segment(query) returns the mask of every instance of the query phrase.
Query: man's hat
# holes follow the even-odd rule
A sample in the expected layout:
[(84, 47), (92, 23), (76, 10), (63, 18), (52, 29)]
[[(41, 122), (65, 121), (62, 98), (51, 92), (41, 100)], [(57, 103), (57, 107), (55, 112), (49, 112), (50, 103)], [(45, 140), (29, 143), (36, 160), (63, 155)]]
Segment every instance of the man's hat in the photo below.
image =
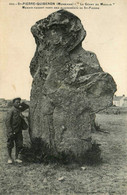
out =
[(21, 98), (19, 97), (17, 97), (12, 100), (13, 104), (16, 100), (20, 100), (21, 102)]

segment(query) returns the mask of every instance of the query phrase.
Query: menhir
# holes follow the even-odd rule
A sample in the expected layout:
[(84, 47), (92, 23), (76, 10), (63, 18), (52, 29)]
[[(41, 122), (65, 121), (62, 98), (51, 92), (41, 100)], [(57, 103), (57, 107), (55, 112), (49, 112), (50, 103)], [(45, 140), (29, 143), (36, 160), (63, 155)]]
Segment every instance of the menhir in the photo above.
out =
[(60, 10), (50, 15), (46, 18), (38, 21), (31, 29), (37, 45), (35, 53), (30, 65), (30, 71), (33, 78), (30, 103), (30, 136), (33, 143), (36, 138), (40, 139), (50, 147), (50, 149), (56, 153), (64, 152), (66, 154), (71, 153), (78, 158), (80, 156), (86, 151), (92, 147), (91, 135), (91, 131), (94, 123), (95, 113), (107, 107), (112, 105), (112, 101), (113, 95), (116, 90), (116, 85), (112, 77), (107, 73), (103, 72), (103, 71), (96, 56), (93, 52), (85, 51), (82, 47), (82, 42), (86, 36), (86, 32), (83, 27), (79, 18), (71, 13), (64, 10)]

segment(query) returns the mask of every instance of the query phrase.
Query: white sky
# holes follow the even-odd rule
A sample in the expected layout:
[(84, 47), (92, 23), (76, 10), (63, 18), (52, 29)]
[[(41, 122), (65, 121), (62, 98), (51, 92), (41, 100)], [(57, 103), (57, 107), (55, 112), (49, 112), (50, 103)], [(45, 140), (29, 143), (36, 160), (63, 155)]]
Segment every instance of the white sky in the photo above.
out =
[[(0, 0), (0, 67), (0, 98), (4, 98), (9, 99), (19, 96), (24, 99), (24, 98), (29, 99), (30, 95), (31, 85), (32, 80), (29, 69), (30, 62), (34, 54), (36, 46), (34, 39), (30, 31), (31, 26), (37, 21), (48, 16), (51, 13), (58, 10), (52, 9), (47, 10), (41, 9), (22, 9), (21, 6), (15, 6), (9, 5), (9, 2), (17, 2), (17, 0)], [(83, 3), (87, 2), (96, 3), (94, 2), (116, 3), (112, 6), (104, 6), (97, 10), (86, 9), (80, 10), (67, 10), (78, 16), (81, 20), (84, 27), (87, 32), (87, 36), (83, 43), (84, 49), (95, 52), (102, 67), (104, 71), (110, 73), (113, 77), (117, 84), (117, 95), (121, 95), (125, 94), (127, 96), (127, 40), (127, 2), (124, 0), (96, 0), (86, 1), (81, 0), (77, 1)], [(63, 0), (59, 2), (67, 2), (67, 0)], [(28, 1), (24, 0), (24, 2), (31, 2), (33, 1)], [(56, 2), (54, 0), (47, 2)], [(36, 2), (44, 2), (39, 0)]]

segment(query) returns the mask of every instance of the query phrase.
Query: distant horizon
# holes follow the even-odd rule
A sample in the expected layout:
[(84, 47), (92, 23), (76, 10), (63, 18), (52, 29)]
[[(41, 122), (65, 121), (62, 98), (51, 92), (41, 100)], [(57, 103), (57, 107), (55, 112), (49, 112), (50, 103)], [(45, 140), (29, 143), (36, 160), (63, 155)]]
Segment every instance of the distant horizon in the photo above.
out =
[[(0, 99), (11, 100), (12, 100), (17, 97), (20, 97), (22, 101), (23, 100), (27, 100), (30, 101), (30, 98), (25, 98), (21, 96), (16, 96), (12, 98), (10, 98), (0, 97)], [(117, 97), (120, 96), (122, 97), (123, 96), (127, 97), (127, 94), (123, 93), (125, 94), (118, 94), (114, 93), (114, 97), (116, 94)]]

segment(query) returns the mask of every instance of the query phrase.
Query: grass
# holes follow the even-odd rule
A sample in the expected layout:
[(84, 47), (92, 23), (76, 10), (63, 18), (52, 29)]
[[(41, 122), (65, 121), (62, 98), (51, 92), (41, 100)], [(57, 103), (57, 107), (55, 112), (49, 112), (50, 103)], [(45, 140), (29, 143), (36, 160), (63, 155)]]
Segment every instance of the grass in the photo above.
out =
[(98, 114), (96, 118), (97, 123), (102, 131), (97, 131), (92, 133), (93, 140), (100, 145), (101, 152), (101, 156), (103, 160), (102, 163), (94, 165), (89, 165), (85, 163), (81, 165), (74, 162), (62, 164), (55, 161), (51, 163), (51, 158), (50, 160), (46, 159), (45, 162), (36, 159), (36, 158), (40, 159), (41, 154), (35, 155), (33, 149), (27, 150), (30, 147), (29, 142), (30, 142), (28, 132), (26, 131), (23, 132), (24, 138), (24, 145), (26, 150), (24, 154), (31, 152), (29, 156), (33, 155), (33, 161), (30, 159), (26, 159), (22, 165), (17, 164), (9, 165), (7, 163), (6, 139), (5, 132), (5, 127), (3, 122), (6, 112), (1, 111), (0, 114), (0, 185), (1, 183), (0, 191), (0, 195), (66, 195), (105, 195), (126, 195), (127, 193), (127, 132), (126, 128), (127, 124), (127, 115), (125, 114), (116, 115), (110, 114)]

